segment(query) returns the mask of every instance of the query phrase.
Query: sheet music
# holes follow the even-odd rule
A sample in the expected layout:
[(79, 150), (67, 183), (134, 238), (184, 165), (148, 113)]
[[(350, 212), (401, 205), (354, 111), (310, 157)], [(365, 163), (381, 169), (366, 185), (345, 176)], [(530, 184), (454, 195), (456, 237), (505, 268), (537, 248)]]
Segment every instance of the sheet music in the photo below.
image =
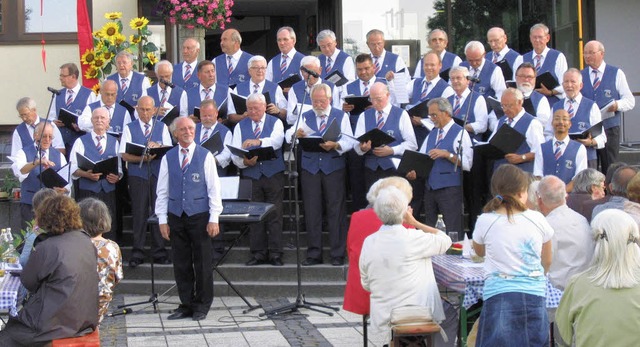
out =
[(239, 192), (240, 186), (240, 176), (229, 176), (227, 177), (219, 177), (220, 181), (221, 193), (221, 200), (237, 200)]
[(70, 170), (71, 166), (69, 164), (71, 163), (68, 163), (62, 167), (58, 170), (57, 169), (57, 173), (69, 183), (71, 178), (71, 174)]

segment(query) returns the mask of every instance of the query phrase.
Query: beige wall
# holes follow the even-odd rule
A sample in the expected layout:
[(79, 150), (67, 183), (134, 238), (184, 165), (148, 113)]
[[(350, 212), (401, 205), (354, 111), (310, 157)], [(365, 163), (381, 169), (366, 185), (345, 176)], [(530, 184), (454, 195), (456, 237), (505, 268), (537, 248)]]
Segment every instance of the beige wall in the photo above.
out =
[[(47, 60), (47, 72), (44, 71), (41, 56), (41, 45), (6, 45), (0, 46), (0, 56), (5, 63), (0, 65), (0, 76), (3, 76), (3, 81), (0, 85), (0, 124), (4, 125), (11, 124), (16, 124), (20, 122), (15, 109), (15, 105), (18, 99), (28, 95), (36, 100), (39, 115), (45, 117), (52, 95), (46, 90), (47, 86), (59, 89), (60, 83), (58, 78), (60, 65), (69, 62), (73, 62), (80, 66), (78, 46), (73, 44), (46, 44)], [(133, 34), (128, 22), (137, 15), (137, 1), (125, 0), (117, 0), (107, 1), (93, 0), (93, 16), (94, 30), (98, 29), (107, 21), (104, 17), (105, 12), (123, 12), (123, 26), (127, 35)], [(10, 64), (6, 62), (15, 62)]]

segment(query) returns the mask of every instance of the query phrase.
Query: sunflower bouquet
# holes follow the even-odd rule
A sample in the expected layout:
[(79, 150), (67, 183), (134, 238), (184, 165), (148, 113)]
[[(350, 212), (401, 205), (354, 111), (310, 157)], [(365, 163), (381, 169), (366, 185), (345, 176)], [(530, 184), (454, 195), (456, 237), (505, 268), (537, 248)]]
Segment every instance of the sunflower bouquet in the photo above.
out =
[[(138, 57), (137, 62), (133, 62), (140, 72), (148, 64), (154, 65), (158, 60), (156, 53), (158, 50), (157, 46), (152, 42), (148, 41), (148, 37), (153, 33), (148, 29), (148, 19), (144, 17), (134, 18), (129, 22), (131, 29), (135, 30), (135, 33), (127, 38), (122, 32), (123, 31), (122, 16), (122, 12), (111, 12), (105, 14), (105, 18), (109, 20), (101, 29), (93, 32), (94, 49), (87, 49), (81, 57), (82, 64), (88, 67), (84, 76), (89, 79), (96, 78), (102, 80), (111, 74), (115, 66), (115, 58), (118, 53), (125, 50)], [(96, 86), (93, 91), (97, 91)]]

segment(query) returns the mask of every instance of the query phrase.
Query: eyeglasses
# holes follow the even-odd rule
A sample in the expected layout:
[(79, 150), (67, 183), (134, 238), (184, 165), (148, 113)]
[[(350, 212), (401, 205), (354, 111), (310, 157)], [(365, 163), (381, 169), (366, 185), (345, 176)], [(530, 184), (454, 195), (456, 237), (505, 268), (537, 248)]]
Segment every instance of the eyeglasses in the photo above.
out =
[(265, 70), (268, 68), (264, 67), (250, 67), (250, 69), (255, 70), (262, 71), (260, 70)]
[(529, 79), (533, 79), (537, 76), (533, 75), (516, 75), (516, 77), (517, 77), (529, 80)]

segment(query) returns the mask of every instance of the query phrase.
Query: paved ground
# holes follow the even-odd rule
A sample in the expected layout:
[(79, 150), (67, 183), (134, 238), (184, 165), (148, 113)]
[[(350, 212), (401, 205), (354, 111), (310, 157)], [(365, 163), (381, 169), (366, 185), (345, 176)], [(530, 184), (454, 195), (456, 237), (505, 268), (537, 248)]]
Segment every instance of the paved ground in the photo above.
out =
[[(261, 308), (243, 314), (248, 307), (239, 297), (216, 297), (207, 318), (199, 323), (188, 319), (170, 321), (166, 319), (170, 311), (176, 308), (179, 301), (175, 296), (161, 297), (159, 298), (158, 312), (154, 313), (152, 305), (146, 304), (132, 306), (133, 312), (123, 316), (105, 317), (100, 329), (102, 346), (138, 346), (142, 347), (167, 346), (217, 346), (231, 346), (235, 347), (248, 346), (266, 347), (271, 346), (323, 346), (350, 347), (363, 345), (362, 324), (362, 317), (342, 310), (342, 298), (309, 298), (309, 301), (323, 304), (341, 309), (332, 316), (302, 308), (296, 313), (281, 314), (269, 319), (258, 315), (265, 311)], [(266, 308), (279, 307), (288, 303), (295, 302), (295, 298), (266, 299), (246, 298), (253, 305), (262, 305)], [(126, 295), (117, 295), (112, 303), (113, 308), (119, 304), (145, 301), (149, 297)], [(372, 342), (368, 346), (376, 346)]]

